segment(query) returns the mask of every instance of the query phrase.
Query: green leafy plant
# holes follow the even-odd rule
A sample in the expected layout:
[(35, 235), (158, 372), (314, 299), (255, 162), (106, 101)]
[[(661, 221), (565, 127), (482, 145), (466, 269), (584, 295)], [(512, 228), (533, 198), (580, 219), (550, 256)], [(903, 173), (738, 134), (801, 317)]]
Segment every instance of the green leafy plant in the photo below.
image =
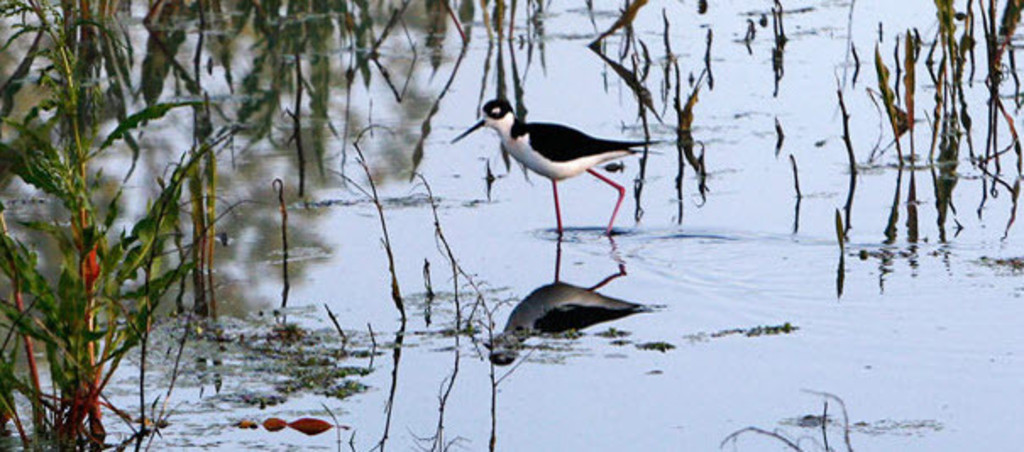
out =
[[(96, 157), (146, 122), (161, 119), (169, 110), (194, 103), (154, 104), (122, 120), (110, 134), (102, 138), (93, 112), (101, 97), (98, 85), (89, 76), (97, 70), (88, 58), (89, 37), (105, 31), (100, 23), (87, 20), (77, 12), (60, 10), (42, 3), (15, 3), (15, 12), (32, 15), (33, 23), (24, 25), (15, 36), (28, 32), (44, 33), (50, 43), (34, 56), (50, 63), (40, 70), (39, 85), (48, 95), (19, 119), (3, 118), (4, 124), (16, 133), (0, 143), (0, 157), (20, 180), (47, 195), (62, 207), (62, 212), (54, 222), (27, 222), (20, 225), (53, 241), (59, 252), (59, 262), (45, 262), (45, 268), (57, 268), (56, 276), (46, 273), (37, 250), (9, 232), (0, 207), (0, 270), (10, 284), (10, 300), (0, 301), (0, 325), (9, 330), (0, 352), (0, 420), (12, 420), (26, 445), (32, 440), (15, 406), (16, 394), (31, 402), (35, 437), (54, 439), (63, 445), (104, 441), (103, 407), (124, 417), (128, 416), (106, 402), (102, 394), (126, 353), (146, 339), (156, 305), (164, 294), (190, 271), (193, 264), (165, 251), (179, 217), (179, 204), (185, 184), (211, 150), (208, 144), (183, 154), (168, 179), (158, 181), (161, 191), (130, 227), (115, 226), (123, 221), (119, 207), (121, 192), (104, 202), (94, 188), (102, 175), (90, 165)], [(51, 393), (44, 393), (35, 354), (37, 344), (46, 358)], [(21, 373), (15, 364), (19, 353), (24, 353), (28, 369)], [(12, 336), (24, 344), (23, 348), (11, 346)]]

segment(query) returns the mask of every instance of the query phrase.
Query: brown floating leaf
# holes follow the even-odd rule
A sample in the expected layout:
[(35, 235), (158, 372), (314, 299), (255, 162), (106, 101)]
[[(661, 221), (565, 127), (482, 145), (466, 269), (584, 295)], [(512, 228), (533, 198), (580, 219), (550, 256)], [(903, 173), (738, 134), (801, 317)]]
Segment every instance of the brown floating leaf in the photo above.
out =
[(251, 420), (243, 420), (238, 422), (235, 426), (239, 428), (248, 429), (254, 429), (258, 427), (257, 423)]
[(312, 418), (301, 418), (288, 424), (289, 427), (311, 436), (319, 434), (331, 429), (333, 425), (323, 420)]
[(289, 424), (281, 418), (272, 417), (267, 419), (263, 422), (263, 426), (267, 431), (274, 432), (284, 429)]

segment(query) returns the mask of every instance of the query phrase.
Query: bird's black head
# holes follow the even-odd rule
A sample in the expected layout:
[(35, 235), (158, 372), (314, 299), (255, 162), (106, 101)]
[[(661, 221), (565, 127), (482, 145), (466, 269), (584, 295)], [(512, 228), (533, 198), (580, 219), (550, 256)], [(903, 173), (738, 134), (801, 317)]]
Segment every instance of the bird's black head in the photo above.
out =
[(512, 107), (509, 102), (503, 99), (497, 99), (486, 102), (482, 109), (483, 114), (489, 118), (496, 120), (500, 119), (512, 111)]
[(457, 137), (451, 143), (457, 142), (480, 128), (486, 126), (508, 135), (515, 122), (514, 115), (511, 115), (512, 108), (508, 101), (501, 99), (496, 99), (487, 102), (482, 109), (484, 118)]

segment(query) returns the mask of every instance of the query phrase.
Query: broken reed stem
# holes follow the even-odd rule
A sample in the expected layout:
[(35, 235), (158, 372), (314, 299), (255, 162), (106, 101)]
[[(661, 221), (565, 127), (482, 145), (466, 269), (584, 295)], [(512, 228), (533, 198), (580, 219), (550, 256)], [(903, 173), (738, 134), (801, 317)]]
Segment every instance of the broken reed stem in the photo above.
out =
[(777, 157), (782, 149), (785, 138), (785, 135), (781, 124), (777, 117), (775, 117), (775, 128), (777, 139), (775, 149), (775, 156)]
[(279, 210), (281, 217), (281, 227), (282, 247), (283, 251), (282, 260), (283, 267), (282, 274), (283, 278), (282, 299), (281, 309), (287, 307), (288, 296), (290, 288), (288, 268), (288, 261), (287, 220), (288, 216), (284, 199), (283, 182), (280, 178), (277, 178), (271, 183), (277, 193), (279, 204)]
[(302, 74), (300, 54), (296, 53), (294, 56), (295, 60), (296, 92), (294, 110), (288, 112), (293, 122), (293, 132), (290, 140), (295, 142), (298, 161), (299, 181), (299, 199), (304, 198), (305, 176), (306, 162), (301, 133), (301, 108), (303, 93), (303, 78)]
[(789, 39), (785, 36), (783, 21), (783, 6), (779, 0), (775, 0), (771, 11), (772, 17), (773, 36), (775, 45), (772, 50), (772, 66), (774, 78), (774, 84), (773, 97), (778, 97), (780, 83), (784, 75), (784, 48)]
[(774, 32), (776, 42), (780, 44), (780, 48), (785, 46), (788, 41), (784, 31), (783, 18), (784, 11), (783, 6), (780, 0), (774, 0), (774, 6), (772, 10), (773, 18), (773, 34)]
[[(640, 159), (640, 167), (638, 176), (634, 183), (635, 211), (635, 221), (638, 222), (642, 219), (644, 212), (641, 202), (641, 197), (646, 181), (646, 173), (650, 144), (651, 143), (649, 126), (646, 111), (642, 102), (640, 102), (639, 111), (644, 134), (644, 149)], [(609, 236), (611, 233), (611, 229), (609, 229)]]
[(393, 252), (391, 244), (383, 208), (372, 175), (366, 162), (365, 157), (359, 145), (360, 140), (366, 132), (373, 129), (369, 127), (361, 132), (352, 145), (358, 154), (358, 162), (366, 175), (371, 191), (372, 201), (376, 208), (383, 235), (382, 242), (385, 249), (388, 262), (391, 279), (391, 291), (392, 299), (400, 314), (403, 326), (407, 319), (396, 271)]
[(742, 41), (748, 51), (748, 55), (753, 55), (751, 44), (756, 36), (756, 26), (753, 20), (748, 18), (747, 21), (748, 26), (746, 32)]
[(424, 258), (423, 274), (425, 290), (426, 294), (425, 295), (428, 303), (435, 298), (435, 294), (433, 290), (432, 285), (430, 267), (430, 263), (428, 259)]
[(844, 99), (843, 94), (841, 89), (837, 89), (837, 94), (842, 116), (843, 128), (843, 140), (847, 153), (850, 173), (855, 176), (857, 174), (857, 170), (855, 156), (850, 135), (849, 122), (850, 115), (848, 114)]
[(371, 323), (367, 322), (368, 333), (370, 337), (371, 343), (371, 348), (369, 368), (371, 369), (373, 368), (374, 358), (376, 355), (377, 344), (374, 331), (373, 331)]
[(346, 354), (346, 348), (348, 340), (347, 336), (340, 325), (335, 315), (331, 310), (325, 302), (324, 306), (327, 312), (329, 317), (336, 329), (342, 341), (342, 346), (341, 350), (343, 354)]
[(708, 28), (706, 36), (706, 48), (704, 57), (705, 69), (707, 76), (708, 86), (709, 90), (713, 90), (714, 80), (712, 71), (711, 66), (711, 50), (713, 39), (713, 32), (711, 28)]
[[(859, 57), (855, 45), (851, 44), (851, 51), (855, 66), (852, 78), (852, 84), (855, 88), (858, 77), (861, 65)], [(852, 8), (852, 1), (851, 6)]]
[(799, 182), (797, 162), (793, 154), (789, 154), (789, 158), (791, 165), (793, 173), (796, 196), (798, 200), (802, 199), (802, 195)]
[(841, 253), (845, 250), (845, 243), (846, 239), (845, 234), (845, 229), (843, 225), (842, 215), (838, 209), (836, 209), (834, 219), (835, 217), (835, 228), (837, 243), (840, 249)]
[[(684, 211), (683, 190), (683, 186), (686, 163), (685, 160), (686, 144), (685, 139), (690, 139), (692, 142), (692, 135), (688, 134), (689, 130), (682, 127), (677, 127), (677, 138), (676, 142), (677, 158), (677, 174), (675, 180), (677, 211), (677, 224), (681, 225), (683, 220)], [(673, 105), (677, 115), (677, 123), (682, 125), (685, 117), (681, 102), (681, 79), (678, 60), (672, 60), (672, 66), (674, 70), (675, 79)], [(560, 269), (560, 261), (556, 261), (556, 282)], [(561, 242), (559, 241), (557, 251), (559, 260), (561, 256)], [(690, 143), (691, 148), (690, 152), (692, 155), (692, 143)]]

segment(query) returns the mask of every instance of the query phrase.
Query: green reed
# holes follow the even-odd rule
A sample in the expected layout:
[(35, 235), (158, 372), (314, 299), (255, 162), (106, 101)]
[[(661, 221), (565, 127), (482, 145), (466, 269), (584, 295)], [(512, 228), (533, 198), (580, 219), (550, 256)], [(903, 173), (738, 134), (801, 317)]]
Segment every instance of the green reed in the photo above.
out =
[[(197, 103), (152, 104), (139, 112), (124, 116), (111, 133), (101, 137), (98, 105), (104, 100), (103, 83), (95, 82), (102, 69), (97, 48), (116, 40), (104, 27), (104, 21), (69, 4), (60, 9), (48, 4), (15, 0), (7, 4), (6, 16), (31, 18), (18, 26), (10, 41), (31, 33), (44, 38), (31, 57), (45, 62), (38, 70), (38, 88), (46, 94), (20, 118), (2, 117), (4, 125), (14, 133), (0, 141), (0, 159), (22, 183), (34, 187), (62, 208), (53, 221), (20, 222), (22, 231), (8, 231), (0, 203), (0, 269), (11, 289), (0, 298), (0, 326), (7, 331), (0, 353), (0, 422), (13, 422), (26, 446), (36, 439), (57, 441), (63, 448), (87, 442), (102, 444), (106, 433), (102, 418), (104, 408), (131, 422), (127, 414), (111, 405), (102, 394), (125, 355), (145, 340), (156, 307), (165, 293), (186, 275), (194, 263), (180, 261), (175, 253), (166, 253), (179, 217), (179, 202), (187, 179), (211, 153), (211, 145), (200, 145), (182, 156), (167, 178), (158, 181), (161, 190), (139, 217), (125, 220), (120, 211), (121, 188), (111, 199), (104, 199), (99, 187), (104, 178), (94, 161), (119, 142), (130, 143), (132, 131), (180, 106), (196, 107)], [(55, 262), (44, 262), (25, 236), (42, 237), (60, 252)], [(19, 398), (26, 399), (32, 411), (30, 434), (17, 402)], [(39, 374), (43, 368), (35, 362), (36, 345), (45, 356), (48, 381)], [(24, 367), (13, 364), (22, 359), (28, 364)]]

